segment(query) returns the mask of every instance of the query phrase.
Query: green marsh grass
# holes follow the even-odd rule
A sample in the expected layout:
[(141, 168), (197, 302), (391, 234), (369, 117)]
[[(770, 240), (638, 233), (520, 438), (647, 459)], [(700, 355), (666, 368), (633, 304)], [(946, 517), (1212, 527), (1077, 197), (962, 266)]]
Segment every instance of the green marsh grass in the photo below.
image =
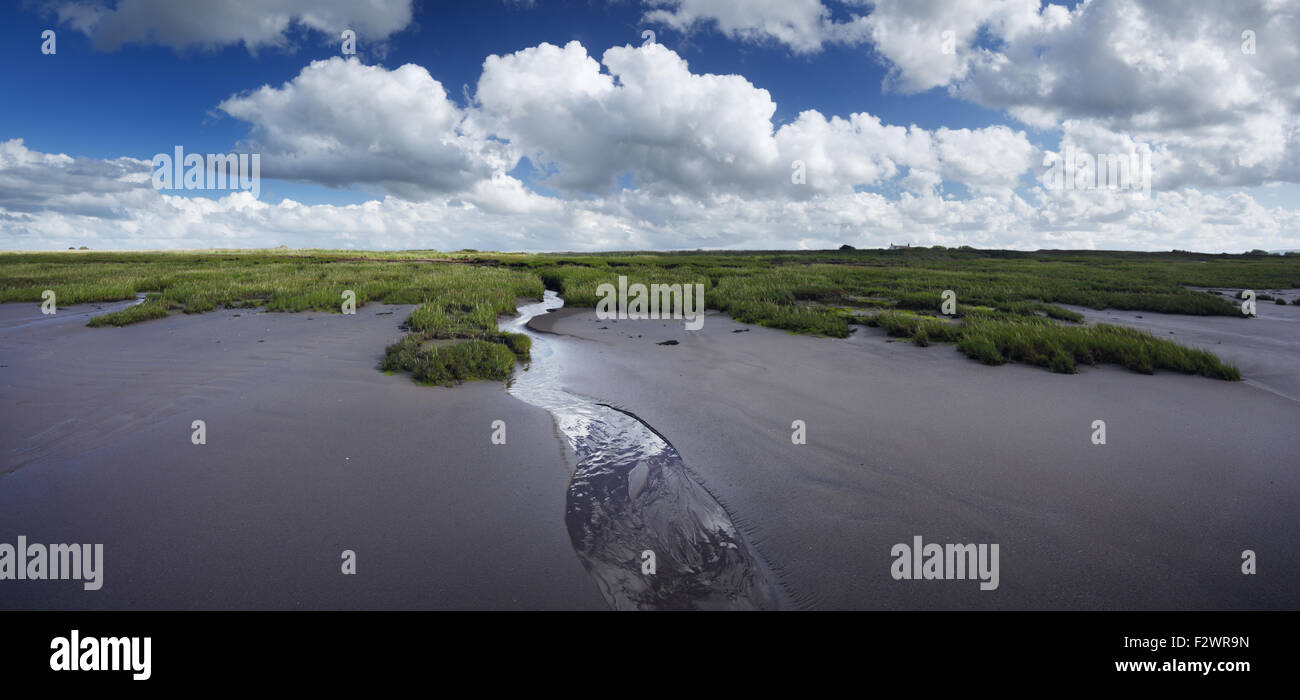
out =
[[(119, 301), (149, 293), (145, 303), (91, 319), (91, 326), (127, 325), (181, 313), (201, 313), (221, 308), (262, 306), (271, 311), (339, 311), (343, 289), (354, 290), (359, 308), (371, 302), (418, 305), (408, 320), (410, 336), (388, 350), (384, 366), (432, 383), (501, 376), (505, 356), (527, 359), (527, 336), (511, 337), (496, 330), (497, 316), (514, 312), (517, 297), (540, 298), (544, 287), (559, 291), (569, 306), (594, 307), (597, 286), (626, 274), (630, 283), (704, 284), (706, 307), (732, 315), (735, 320), (806, 334), (847, 337), (861, 310), (878, 312), (865, 322), (920, 344), (954, 343), (970, 357), (992, 364), (1016, 360), (1068, 373), (1080, 364), (1115, 363), (1140, 371), (1168, 369), (1231, 379), (1239, 374), (1207, 353), (1187, 349), (1166, 340), (1081, 324), (1083, 316), (1061, 305), (1242, 318), (1238, 305), (1228, 298), (1188, 288), (1273, 289), (1300, 287), (1300, 257), (1087, 251), (1005, 251), (916, 247), (906, 250), (589, 253), (544, 254), (431, 251), (248, 250), (106, 253), (92, 251), (0, 254), (0, 302), (40, 302), (43, 289), (55, 289), (60, 306), (95, 301)], [(937, 317), (942, 291), (952, 289), (958, 298), (956, 319)]]

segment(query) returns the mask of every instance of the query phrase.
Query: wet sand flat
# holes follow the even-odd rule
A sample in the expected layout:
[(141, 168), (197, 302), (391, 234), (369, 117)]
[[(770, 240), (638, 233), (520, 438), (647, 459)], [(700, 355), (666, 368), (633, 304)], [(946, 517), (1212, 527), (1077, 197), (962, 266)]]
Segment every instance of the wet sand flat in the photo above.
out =
[[(450, 389), (417, 386), (407, 376), (387, 376), (374, 369), (387, 343), (395, 341), (411, 307), (364, 305), (355, 316), (316, 313), (270, 314), (233, 310), (158, 320), (123, 328), (85, 328), (92, 306), (61, 308), (56, 316), (42, 318), (36, 305), (0, 305), (0, 382), (5, 396), (0, 456), (0, 542), (104, 543), (104, 586), (93, 593), (74, 581), (0, 581), (0, 609), (435, 608), (439, 609), (606, 608), (572, 549), (563, 524), (569, 465), (549, 414), (510, 397), (500, 383), (473, 383)], [(507, 445), (490, 444), (493, 420), (507, 422)], [(357, 575), (341, 574), (343, 549), (357, 553)], [(206, 445), (191, 444), (191, 422), (206, 421)]]
[[(533, 320), (535, 330), (554, 332), (566, 388), (635, 412), (674, 443), (687, 465), (721, 501), (802, 605), (823, 608), (913, 609), (930, 608), (1211, 609), (1295, 608), (1300, 602), (1300, 564), (1295, 556), (1300, 506), (1300, 404), (1252, 382), (1225, 382), (1164, 372), (1149, 377), (1108, 365), (1065, 376), (1020, 364), (986, 368), (944, 344), (925, 348), (888, 340), (878, 329), (860, 328), (848, 339), (813, 338), (739, 324), (710, 312), (701, 332), (685, 332), (680, 321), (602, 321), (590, 310), (569, 309)], [(891, 547), (919, 535), (934, 543), (999, 543), (1001, 583), (996, 591), (980, 591), (976, 581), (895, 581), (890, 575)], [(1253, 550), (1260, 562), (1255, 576), (1241, 574), (1242, 551)], [(807, 445), (791, 444), (793, 420), (806, 421)], [(1107, 445), (1091, 444), (1095, 419), (1107, 424)], [(1254, 332), (1274, 335), (1271, 344), (1286, 345), (1285, 331), (1259, 325)], [(1239, 362), (1255, 341), (1244, 340), (1224, 358)], [(1265, 378), (1273, 389), (1296, 379), (1282, 366), (1279, 376)], [(1208, 320), (1178, 318), (1191, 328)], [(1255, 367), (1241, 363), (1249, 379)]]

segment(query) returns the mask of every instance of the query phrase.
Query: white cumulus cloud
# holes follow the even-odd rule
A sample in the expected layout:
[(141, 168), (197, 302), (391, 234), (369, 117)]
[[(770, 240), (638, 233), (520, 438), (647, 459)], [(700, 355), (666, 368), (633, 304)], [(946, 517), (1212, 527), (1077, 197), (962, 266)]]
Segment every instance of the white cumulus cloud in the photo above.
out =
[(224, 100), (218, 107), (227, 114), (252, 124), (247, 149), (262, 154), (262, 174), (267, 177), (312, 182), (334, 187), (358, 183), (376, 184), (410, 198), (471, 188), (476, 181), (513, 166), (514, 158), (502, 143), (490, 140), (474, 122), (474, 118), (449, 100), (444, 87), (422, 67), (410, 63), (392, 70), (338, 57), (311, 63), (298, 76), (278, 88), (269, 86)]
[(97, 47), (110, 50), (132, 43), (154, 43), (178, 50), (190, 48), (213, 48), (240, 43), (252, 51), (266, 47), (288, 47), (290, 30), (300, 27), (337, 36), (347, 28), (368, 39), (382, 40), (403, 29), (412, 22), (412, 0), (207, 0), (203, 2), (183, 2), (176, 0), (118, 0), (111, 5), (105, 0), (59, 1), (51, 3), (61, 21), (88, 35)]

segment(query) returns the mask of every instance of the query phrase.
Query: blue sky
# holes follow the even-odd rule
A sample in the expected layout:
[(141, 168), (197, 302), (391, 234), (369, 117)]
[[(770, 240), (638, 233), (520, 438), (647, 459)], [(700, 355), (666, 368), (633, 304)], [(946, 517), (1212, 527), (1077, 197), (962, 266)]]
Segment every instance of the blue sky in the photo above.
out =
[[(33, 60), (32, 45), (46, 28), (59, 29), (52, 10), (40, 4), (7, 7), (0, 15), (10, 39), (0, 46), (0, 54), (8, 65), (31, 66), (6, 78), (5, 93), (29, 109), (0, 111), (0, 138), (23, 138), (28, 148), (93, 158), (131, 157), (147, 159), (180, 143), (190, 151), (226, 152), (247, 135), (247, 125), (213, 111), (228, 96), (266, 84), (277, 85), (292, 79), (307, 62), (339, 56), (339, 43), (319, 32), (301, 32), (290, 49), (263, 49), (252, 55), (242, 44), (177, 52), (157, 45), (127, 45), (116, 51), (96, 51), (88, 37), (76, 32), (58, 31), (58, 60)], [(579, 0), (562, 0), (531, 7), (474, 0), (424, 3), (411, 27), (389, 38), (383, 58), (362, 56), (367, 62), (395, 66), (413, 62), (430, 70), (463, 106), (462, 88), (473, 89), (487, 54), (504, 54), (546, 42), (561, 45), (573, 40), (598, 49), (642, 42), (641, 31), (653, 29), (659, 42), (677, 50), (696, 72), (747, 75), (756, 86), (770, 91), (777, 104), (776, 123), (788, 122), (804, 109), (815, 108), (827, 114), (874, 113), (890, 124), (978, 128), (1003, 121), (998, 113), (949, 97), (940, 89), (914, 95), (884, 94), (879, 87), (887, 69), (860, 50), (833, 46), (815, 55), (794, 56), (780, 44), (747, 45), (710, 33), (687, 34), (641, 20), (642, 10), (631, 2), (606, 5)], [(328, 189), (303, 184), (274, 182), (263, 185), (263, 195), (292, 197), (306, 203), (353, 203), (374, 197), (373, 191)]]
[[(1297, 248), (1297, 127), (1288, 91), (1297, 81), (1293, 48), (1268, 45), (1239, 57), (1239, 25), (1270, 37), (1295, 24), (1295, 16), (1248, 3), (1232, 11), (1194, 2), (1179, 10), (1135, 0), (1018, 8), (948, 0), (927, 3), (800, 0), (695, 0), (381, 1), (383, 11), (357, 14), (357, 2), (104, 0), (98, 3), (24, 2), (0, 8), (0, 55), (11, 68), (0, 81), (10, 107), (0, 115), (0, 247), (23, 249), (93, 243), (102, 248), (263, 246), (561, 249), (879, 245), (902, 238), (919, 243), (1019, 247), (1191, 249)], [(156, 191), (137, 182), (138, 164), (177, 145), (201, 153), (260, 152), (265, 171), (256, 207), (213, 191)], [(1142, 200), (1113, 192), (1044, 192), (1040, 176), (1049, 153), (1125, 153), (1137, 144), (1151, 147), (1155, 196)], [(363, 27), (355, 58), (341, 57), (338, 28)], [(1149, 62), (1166, 60), (1175, 51), (1186, 72), (1153, 80)], [(786, 179), (794, 161), (808, 165), (808, 187), (792, 189)], [(356, 109), (376, 112), (376, 130), (357, 129)], [(57, 32), (57, 54), (41, 55), (41, 31)], [(285, 30), (266, 33), (265, 18), (280, 17)], [(645, 29), (654, 30), (658, 50), (642, 46)], [(483, 89), (489, 79), (528, 90)], [(626, 46), (616, 69), (605, 51)], [(1215, 96), (1214, 80), (1233, 89)], [(489, 55), (508, 59), (485, 69)], [(301, 205), (289, 217), (283, 200)], [(953, 51), (940, 47), (951, 31)]]

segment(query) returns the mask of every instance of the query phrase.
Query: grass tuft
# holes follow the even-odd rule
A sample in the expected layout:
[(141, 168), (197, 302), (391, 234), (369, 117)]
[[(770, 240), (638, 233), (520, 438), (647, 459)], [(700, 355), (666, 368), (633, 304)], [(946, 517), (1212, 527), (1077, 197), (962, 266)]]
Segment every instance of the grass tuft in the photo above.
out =
[(167, 317), (169, 312), (164, 302), (155, 295), (139, 304), (134, 305), (122, 310), (92, 317), (87, 323), (87, 326), (94, 327), (112, 326), (119, 327), (143, 321)]
[(498, 380), (508, 379), (518, 356), (504, 344), (475, 339), (451, 345), (422, 348), (415, 336), (409, 336), (388, 348), (380, 369), (387, 372), (401, 371), (410, 372), (414, 380), (425, 384), (451, 386), (462, 382), (481, 379)]

